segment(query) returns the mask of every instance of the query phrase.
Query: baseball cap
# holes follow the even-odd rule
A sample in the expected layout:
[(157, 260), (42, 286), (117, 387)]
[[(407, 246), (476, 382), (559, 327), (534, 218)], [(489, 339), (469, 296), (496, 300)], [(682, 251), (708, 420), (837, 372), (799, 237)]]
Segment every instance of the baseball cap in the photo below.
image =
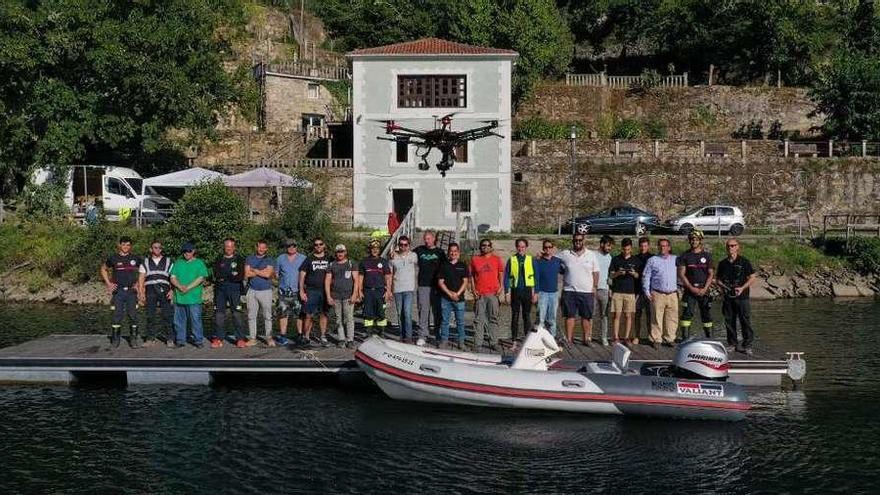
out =
[(335, 252), (338, 252), (347, 251), (346, 246), (343, 244), (337, 244), (335, 247)]
[(195, 250), (195, 247), (193, 243), (187, 242), (181, 246), (181, 252), (190, 252)]

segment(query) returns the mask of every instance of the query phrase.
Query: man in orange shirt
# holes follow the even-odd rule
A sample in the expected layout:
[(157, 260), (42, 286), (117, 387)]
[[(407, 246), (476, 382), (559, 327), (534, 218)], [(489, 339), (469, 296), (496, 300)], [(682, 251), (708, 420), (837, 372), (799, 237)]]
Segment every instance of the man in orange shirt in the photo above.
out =
[(472, 258), (470, 265), (471, 280), (470, 285), (475, 302), (475, 321), (474, 350), (479, 352), (484, 342), (484, 338), (487, 328), (489, 333), (490, 347), (493, 351), (500, 351), (498, 329), (498, 319), (500, 299), (502, 292), (504, 269), (504, 264), (500, 257), (493, 254), (492, 241), (483, 239), (480, 244), (480, 254)]

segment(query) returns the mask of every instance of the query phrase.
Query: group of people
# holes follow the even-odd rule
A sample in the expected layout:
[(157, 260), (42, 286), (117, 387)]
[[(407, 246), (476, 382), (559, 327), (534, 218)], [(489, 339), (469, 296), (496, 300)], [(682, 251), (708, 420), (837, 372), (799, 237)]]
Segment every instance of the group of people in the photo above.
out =
[[(631, 238), (622, 239), (620, 252), (612, 257), (615, 239), (603, 235), (596, 250), (587, 249), (584, 234), (573, 234), (570, 248), (558, 251), (553, 239), (543, 239), (540, 255), (530, 255), (528, 239), (515, 240), (516, 253), (505, 260), (494, 253), (492, 240), (484, 239), (479, 243), (479, 253), (464, 263), (459, 245), (451, 242), (445, 251), (437, 246), (433, 231), (424, 231), (421, 245), (413, 249), (410, 238), (401, 236), (388, 259), (382, 257), (380, 241), (370, 240), (367, 255), (357, 263), (349, 259), (346, 245), (336, 244), (332, 259), (322, 238), (313, 239), (309, 256), (300, 253), (294, 239), (285, 240), (280, 256), (269, 257), (267, 241), (258, 241), (251, 256), (239, 255), (235, 239), (225, 239), (219, 255), (209, 269), (190, 242), (181, 246), (181, 256), (173, 260), (163, 252), (162, 242), (154, 241), (146, 258), (131, 253), (131, 238), (120, 238), (117, 250), (100, 269), (111, 296), (113, 310), (111, 345), (120, 346), (122, 322), (129, 317), (131, 347), (157, 344), (163, 337), (168, 347), (206, 344), (202, 324), (203, 286), (214, 284), (214, 333), (207, 339), (213, 349), (229, 342), (240, 348), (258, 345), (258, 321), (263, 321), (263, 341), (268, 347), (291, 344), (288, 332), (291, 317), (295, 325), (294, 344), (310, 345), (316, 321), (318, 330), (314, 341), (326, 347), (330, 316), (334, 317), (339, 347), (354, 347), (354, 306), (361, 304), (364, 330), (383, 334), (388, 327), (387, 304), (394, 302), (401, 340), (424, 346), (432, 335), (439, 348), (500, 350), (499, 314), (502, 303), (511, 305), (510, 338), (515, 348), (532, 326), (532, 308), (537, 305), (537, 318), (563, 343), (572, 344), (579, 321), (584, 345), (594, 346), (593, 329), (598, 326), (598, 343), (636, 345), (642, 337), (641, 329), (646, 326), (647, 344), (674, 346), (680, 326), (682, 340), (688, 338), (697, 312), (706, 336), (711, 336), (713, 324), (710, 312), (713, 285), (721, 290), (728, 346), (750, 354), (753, 340), (748, 295), (756, 276), (750, 262), (739, 254), (739, 242), (733, 237), (726, 242), (728, 256), (715, 267), (698, 230), (689, 234), (690, 249), (679, 256), (671, 255), (669, 239), (657, 240), (657, 254), (652, 253), (649, 238), (640, 237), (636, 253)], [(474, 338), (468, 346), (465, 330), (465, 304), (468, 294), (474, 303)], [(141, 337), (137, 307), (144, 306), (146, 331)], [(565, 334), (557, 333), (557, 314), (560, 304), (565, 325)], [(231, 316), (233, 336), (226, 338), (227, 316)], [(278, 321), (278, 333), (273, 333), (273, 307)], [(451, 335), (453, 317), (456, 331)], [(738, 341), (737, 326), (743, 335)]]

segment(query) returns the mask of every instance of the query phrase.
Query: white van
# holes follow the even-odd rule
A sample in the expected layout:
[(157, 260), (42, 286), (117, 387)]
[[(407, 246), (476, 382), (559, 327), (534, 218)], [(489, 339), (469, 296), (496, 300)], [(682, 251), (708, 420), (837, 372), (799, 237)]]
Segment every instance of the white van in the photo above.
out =
[[(141, 219), (151, 222), (164, 220), (173, 206), (173, 201), (158, 194), (149, 186), (144, 186), (142, 176), (130, 168), (111, 166), (85, 165), (76, 165), (70, 167), (66, 181), (68, 185), (64, 200), (76, 216), (84, 215), (86, 207), (90, 204), (102, 205), (106, 215), (113, 218), (125, 209), (129, 210), (133, 218), (140, 215)], [(34, 183), (39, 184), (50, 179), (51, 173), (44, 168), (35, 173)]]

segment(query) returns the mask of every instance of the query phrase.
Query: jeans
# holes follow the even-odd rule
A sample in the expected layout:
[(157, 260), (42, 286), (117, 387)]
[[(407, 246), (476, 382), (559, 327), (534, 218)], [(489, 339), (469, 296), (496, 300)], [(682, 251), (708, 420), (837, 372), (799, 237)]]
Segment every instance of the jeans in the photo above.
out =
[(488, 295), (482, 295), (475, 303), (475, 314), (474, 345), (478, 349), (483, 346), (485, 334), (488, 333), (490, 345), (497, 345), (499, 338), (499, 327), (498, 323), (499, 307), (499, 300), (497, 294), (490, 294)]
[(608, 334), (610, 299), (609, 290), (605, 289), (597, 289), (595, 295), (596, 295), (595, 304), (594, 321), (593, 319), (594, 328), (598, 327), (603, 344), (607, 340)]
[(221, 283), (215, 286), (214, 299), (215, 311), (214, 315), (215, 321), (214, 335), (221, 340), (225, 340), (225, 324), (227, 307), (231, 313), (235, 337), (238, 340), (243, 339), (243, 320), (241, 308), (241, 285), (238, 283)]
[(538, 321), (546, 324), (551, 334), (555, 337), (557, 334), (557, 315), (559, 299), (559, 292), (538, 292), (538, 306), (537, 310), (538, 314)]
[(436, 326), (441, 319), (440, 309), (441, 303), (441, 298), (438, 290), (433, 287), (424, 287), (420, 286), (417, 288), (418, 318), (419, 327), (418, 332), (418, 337), (423, 338), (427, 338), (429, 331), (429, 327), (432, 315)]
[(413, 291), (394, 292), (395, 309), (397, 310), (398, 322), (401, 338), (408, 340), (412, 338), (412, 306), (414, 295)]
[(194, 344), (201, 344), (203, 340), (203, 329), (201, 317), (202, 315), (202, 305), (200, 304), (176, 304), (174, 307), (174, 324), (176, 332), (176, 344), (181, 345), (186, 344), (187, 330), (187, 321), (191, 326)]
[(463, 343), (465, 339), (465, 324), (464, 320), (465, 306), (465, 301), (452, 301), (446, 298), (441, 298), (441, 310), (440, 341), (445, 343), (449, 337), (450, 318), (454, 311), (458, 336), (458, 342)]
[[(167, 295), (170, 290), (167, 286), (157, 284), (145, 286), (146, 295), (145, 296), (146, 302), (145, 321), (146, 325), (145, 336), (148, 340), (160, 336), (170, 341), (174, 339), (173, 322), (173, 306)], [(162, 332), (157, 332), (161, 326)]]
[(257, 328), (258, 312), (262, 312), (265, 326), (265, 338), (270, 340), (272, 333), (272, 290), (256, 290), (250, 289), (247, 294), (248, 319), (249, 335), (250, 340), (255, 340), (257, 337)]

